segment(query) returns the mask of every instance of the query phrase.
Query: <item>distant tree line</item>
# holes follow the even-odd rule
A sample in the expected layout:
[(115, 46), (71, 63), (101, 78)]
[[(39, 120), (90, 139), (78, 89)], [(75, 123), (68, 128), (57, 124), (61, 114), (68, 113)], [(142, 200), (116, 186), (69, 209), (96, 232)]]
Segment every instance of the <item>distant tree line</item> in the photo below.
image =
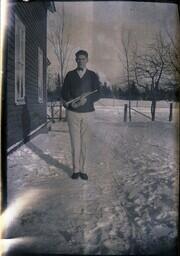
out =
[(107, 84), (105, 81), (102, 85), (102, 82), (100, 88), (100, 93), (102, 98), (112, 98), (113, 96), (113, 92), (111, 87), (107, 86)]
[[(144, 88), (146, 89), (139, 88), (133, 80), (128, 87), (128, 85), (122, 87), (121, 89), (118, 85), (108, 86), (106, 82), (102, 84), (101, 83), (100, 90), (101, 98), (113, 98), (126, 100), (130, 99), (131, 100), (146, 100), (151, 101), (154, 96), (153, 94), (152, 96), (152, 91), (147, 87)], [(156, 100), (164, 100), (175, 101), (179, 101), (180, 97), (180, 88), (176, 86), (168, 86), (161, 88), (161, 87), (156, 90)], [(61, 84), (59, 74), (56, 74), (52, 79), (54, 79), (50, 82), (54, 83), (54, 85), (53, 89), (49, 86), (47, 92), (48, 101), (57, 101), (61, 100)]]
[(151, 101), (153, 98), (154, 96), (159, 102), (159, 100), (163, 100), (178, 101), (180, 93), (179, 88), (174, 88), (170, 89), (166, 88), (158, 88), (154, 93), (157, 95), (152, 94), (152, 91), (147, 87), (146, 86), (145, 90), (141, 90), (134, 84), (133, 84), (129, 87), (131, 88), (127, 87), (124, 89), (118, 88), (118, 89), (114, 91), (115, 96), (120, 99), (140, 100), (147, 100)]
[[(119, 88), (119, 87), (115, 85), (111, 87), (109, 87), (105, 84), (106, 85), (101, 85), (101, 97), (104, 98), (114, 98), (126, 100), (130, 99), (131, 100), (147, 100), (151, 101), (154, 96), (153, 94), (152, 96), (152, 91), (147, 87), (144, 88), (146, 89), (141, 89), (134, 83), (136, 82), (131, 82), (129, 87), (128, 85), (122, 88)], [(156, 100), (161, 100), (178, 101), (180, 97), (180, 91), (179, 87), (173, 86), (168, 86), (165, 88), (158, 88), (155, 93)]]

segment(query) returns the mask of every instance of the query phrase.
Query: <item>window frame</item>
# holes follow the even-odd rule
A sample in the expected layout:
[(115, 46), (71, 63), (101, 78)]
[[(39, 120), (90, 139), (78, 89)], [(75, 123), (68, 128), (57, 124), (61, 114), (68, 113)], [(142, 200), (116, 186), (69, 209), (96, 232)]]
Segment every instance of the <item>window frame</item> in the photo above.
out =
[(44, 101), (44, 88), (43, 84), (44, 80), (44, 73), (43, 75), (44, 70), (44, 66), (43, 51), (39, 46), (38, 49), (38, 102), (42, 104)]
[[(18, 105), (22, 105), (26, 104), (25, 99), (25, 62), (26, 34), (26, 30), (25, 26), (22, 21), (16, 13), (15, 15), (15, 104)], [(18, 83), (19, 81), (19, 85), (18, 87)], [(18, 88), (19, 86), (19, 90)]]

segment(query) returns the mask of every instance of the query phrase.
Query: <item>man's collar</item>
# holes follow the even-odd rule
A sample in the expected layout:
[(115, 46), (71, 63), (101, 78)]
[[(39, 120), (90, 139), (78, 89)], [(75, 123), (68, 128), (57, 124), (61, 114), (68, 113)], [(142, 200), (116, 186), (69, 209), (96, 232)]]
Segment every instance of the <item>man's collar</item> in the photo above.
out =
[(87, 68), (78, 68), (77, 66), (76, 70), (79, 71), (84, 71), (85, 72)]

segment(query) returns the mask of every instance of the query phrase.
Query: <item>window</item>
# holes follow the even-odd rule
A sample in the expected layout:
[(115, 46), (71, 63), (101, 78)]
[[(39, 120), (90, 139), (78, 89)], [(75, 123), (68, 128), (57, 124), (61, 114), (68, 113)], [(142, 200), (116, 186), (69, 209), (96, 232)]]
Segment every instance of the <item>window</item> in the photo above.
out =
[(25, 104), (25, 27), (24, 25), (17, 15), (15, 15), (15, 103), (18, 105)]
[(41, 48), (39, 46), (38, 49), (38, 99), (39, 103), (43, 103), (43, 52)]

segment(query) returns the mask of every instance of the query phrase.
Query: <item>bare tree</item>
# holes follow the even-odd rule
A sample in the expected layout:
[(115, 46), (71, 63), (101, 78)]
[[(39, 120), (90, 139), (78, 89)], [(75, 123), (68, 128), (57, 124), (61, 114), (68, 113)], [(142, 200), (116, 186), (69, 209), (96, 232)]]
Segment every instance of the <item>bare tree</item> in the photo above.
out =
[(155, 42), (148, 46), (147, 53), (144, 54), (140, 56), (136, 56), (136, 59), (134, 69), (136, 83), (139, 87), (144, 88), (147, 92), (147, 89), (150, 89), (152, 102), (151, 105), (151, 109), (152, 121), (156, 120), (155, 119), (156, 103), (157, 99), (157, 95), (160, 85), (160, 84), (163, 80), (168, 78), (168, 73), (169, 69), (167, 61), (169, 46), (167, 43), (165, 43), (160, 33), (156, 38)]
[(60, 73), (60, 83), (62, 87), (62, 85), (64, 81), (65, 74), (66, 74), (70, 58), (72, 53), (72, 49), (70, 45), (70, 33), (68, 21), (66, 19), (66, 14), (64, 4), (63, 2), (62, 5), (60, 9), (57, 9), (56, 13), (54, 15), (53, 19), (50, 23), (50, 26), (48, 36), (48, 40), (53, 48), (56, 57), (59, 65)]
[[(60, 72), (58, 72), (59, 88), (58, 92), (60, 93), (62, 86), (64, 82), (65, 74), (66, 74), (69, 63), (70, 58), (72, 54), (72, 48), (70, 45), (70, 35), (71, 37), (69, 19), (68, 20), (66, 19), (66, 15), (64, 3), (63, 2), (60, 8), (56, 10), (56, 12), (53, 17), (53, 20), (51, 21), (48, 36), (48, 40), (53, 48), (56, 57), (59, 65), (59, 68)], [(62, 117), (62, 104), (61, 95), (59, 95), (60, 97), (60, 120)], [(65, 121), (66, 119), (66, 113), (65, 111)]]
[(176, 89), (180, 88), (180, 39), (179, 35), (172, 36), (167, 30), (168, 37), (170, 41), (169, 48), (168, 61), (171, 73), (173, 73), (177, 83), (178, 88)]
[(123, 66), (128, 87), (128, 91), (129, 109), (129, 119), (131, 122), (131, 84), (133, 73), (133, 64), (134, 60), (133, 56), (136, 55), (133, 53), (137, 52), (137, 44), (134, 36), (132, 30), (122, 28), (121, 33), (121, 40), (122, 50), (119, 54), (119, 58)]

